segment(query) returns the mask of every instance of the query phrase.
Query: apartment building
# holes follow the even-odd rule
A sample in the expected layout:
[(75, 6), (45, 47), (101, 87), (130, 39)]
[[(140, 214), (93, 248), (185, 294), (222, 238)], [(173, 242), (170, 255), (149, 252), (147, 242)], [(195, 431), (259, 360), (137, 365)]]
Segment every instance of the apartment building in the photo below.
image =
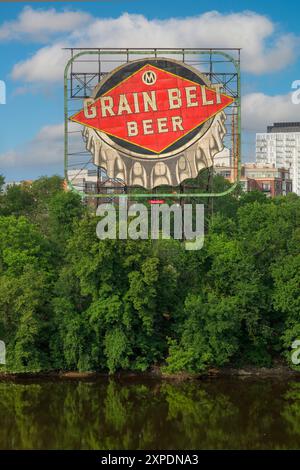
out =
[(285, 168), (289, 170), (293, 186), (292, 191), (300, 195), (300, 122), (279, 122), (267, 127), (267, 133), (256, 133), (256, 160), (257, 164), (272, 164), (277, 168)]

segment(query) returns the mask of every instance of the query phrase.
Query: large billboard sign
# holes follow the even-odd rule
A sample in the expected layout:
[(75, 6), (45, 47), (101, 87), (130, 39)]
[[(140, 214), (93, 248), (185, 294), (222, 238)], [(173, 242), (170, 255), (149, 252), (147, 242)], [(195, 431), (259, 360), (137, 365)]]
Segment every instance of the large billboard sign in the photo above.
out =
[(140, 186), (146, 188), (154, 188), (161, 185), (177, 186), (186, 179), (195, 178), (201, 169), (211, 166), (215, 155), (223, 149), (223, 139), (226, 133), (225, 122), (226, 116), (223, 110), (234, 102), (234, 98), (225, 94), (222, 89), (222, 84), (211, 84), (206, 76), (187, 64), (174, 60), (162, 58), (152, 58), (129, 62), (115, 69), (96, 85), (91, 97), (85, 99), (83, 108), (69, 119), (84, 126), (83, 133), (87, 149), (92, 153), (94, 164), (105, 169), (109, 177), (122, 179), (127, 186)]

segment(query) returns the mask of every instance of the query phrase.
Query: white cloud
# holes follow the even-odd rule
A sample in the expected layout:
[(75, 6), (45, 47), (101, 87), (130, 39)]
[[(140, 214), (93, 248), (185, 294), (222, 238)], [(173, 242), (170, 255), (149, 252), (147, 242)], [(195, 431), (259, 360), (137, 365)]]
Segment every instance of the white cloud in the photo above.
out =
[(245, 132), (250, 131), (262, 132), (266, 131), (266, 126), (277, 121), (299, 121), (300, 111), (300, 105), (293, 104), (292, 99), (292, 94), (270, 96), (263, 93), (251, 93), (242, 98), (242, 127)]
[(63, 124), (59, 124), (53, 125), (44, 126), (31, 141), (27, 142), (26, 144), (11, 150), (0, 155), (0, 166), (1, 168), (27, 166), (39, 165), (39, 166), (55, 164), (63, 162)]
[[(272, 72), (282, 69), (294, 61), (298, 53), (299, 39), (293, 35), (278, 32), (277, 27), (272, 21), (265, 16), (249, 11), (237, 13), (223, 14), (216, 11), (211, 11), (198, 16), (182, 18), (172, 18), (164, 20), (150, 20), (142, 15), (130, 14), (126, 13), (117, 18), (95, 18), (69, 34), (66, 28), (66, 33), (59, 41), (49, 46), (41, 48), (31, 57), (15, 65), (12, 71), (12, 77), (17, 80), (22, 80), (26, 82), (49, 81), (62, 80), (66, 54), (61, 47), (209, 47), (242, 47), (242, 66), (245, 71), (256, 74)], [(55, 17), (54, 10), (50, 10), (48, 24), (50, 29)]]
[(36, 52), (31, 58), (16, 64), (13, 69), (12, 76), (14, 79), (26, 82), (51, 82), (61, 78), (62, 81), (64, 65), (69, 57), (68, 51), (63, 50), (64, 44), (58, 43), (57, 44), (43, 47)]
[(89, 14), (79, 11), (70, 11), (58, 12), (53, 8), (46, 10), (38, 9), (34, 9), (27, 5), (21, 12), (16, 20), (4, 22), (0, 28), (0, 41), (17, 40), (39, 41), (40, 42), (47, 41), (50, 36), (68, 32), (73, 30), (89, 22), (91, 18)]
[[(51, 172), (54, 166), (63, 172), (64, 156), (64, 123), (60, 123), (43, 126), (31, 140), (25, 143), (0, 154), (0, 168), (6, 169), (13, 168), (17, 168), (20, 172), (20, 168), (37, 168), (42, 169), (45, 174), (49, 171)], [(82, 128), (79, 124), (69, 122), (69, 132), (73, 133), (69, 139), (69, 151), (72, 156), (72, 164), (82, 160), (82, 154), (77, 157), (72, 153), (86, 150), (85, 146), (81, 133)], [(91, 158), (87, 155), (87, 161)]]
[[(82, 46), (86, 39), (89, 45), (98, 43), (106, 47), (110, 47), (112, 38), (115, 47), (136, 47), (137, 43), (141, 47), (238, 47), (242, 48), (243, 66), (245, 70), (255, 73), (267, 72), (269, 68), (276, 70), (283, 67), (292, 60), (297, 41), (292, 34), (281, 35), (275, 40), (276, 27), (267, 17), (248, 10), (240, 13), (224, 14), (214, 11), (210, 11), (201, 15), (182, 19), (172, 18), (165, 20), (149, 20), (141, 15), (134, 15), (124, 14), (116, 19), (97, 19), (87, 30), (75, 35)], [(270, 47), (267, 43), (268, 39), (273, 43)]]

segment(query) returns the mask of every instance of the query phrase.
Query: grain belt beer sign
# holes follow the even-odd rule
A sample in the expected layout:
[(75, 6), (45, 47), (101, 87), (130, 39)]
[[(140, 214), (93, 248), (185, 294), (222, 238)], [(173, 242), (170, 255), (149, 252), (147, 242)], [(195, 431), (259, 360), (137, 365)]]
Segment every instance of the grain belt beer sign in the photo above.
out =
[(91, 97), (85, 100), (83, 109), (74, 115), (70, 119), (84, 126), (83, 133), (87, 149), (92, 153), (95, 164), (105, 169), (109, 177), (122, 179), (128, 186), (141, 186), (145, 188), (152, 188), (163, 185), (177, 186), (186, 179), (196, 177), (200, 170), (212, 165), (214, 156), (223, 149), (223, 139), (226, 132), (224, 123), (226, 116), (223, 110), (233, 102), (233, 98), (223, 93), (221, 85), (212, 85), (205, 76), (187, 65), (170, 59), (153, 59), (131, 61), (116, 69), (96, 86)]

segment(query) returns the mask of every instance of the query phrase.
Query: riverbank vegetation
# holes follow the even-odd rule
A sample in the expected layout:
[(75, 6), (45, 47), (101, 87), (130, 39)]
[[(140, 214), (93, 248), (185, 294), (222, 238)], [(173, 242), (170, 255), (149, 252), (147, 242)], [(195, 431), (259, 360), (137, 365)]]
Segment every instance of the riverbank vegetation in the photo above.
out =
[[(289, 364), (292, 342), (300, 336), (300, 198), (294, 194), (270, 200), (258, 192), (244, 194), (238, 192), (215, 201), (213, 208), (207, 204), (207, 232), (203, 249), (196, 251), (186, 251), (182, 242), (175, 240), (145, 241), (121, 240), (99, 240), (96, 235), (97, 218), (83, 205), (79, 195), (64, 191), (61, 177), (41, 178), (30, 185), (13, 186), (0, 195), (0, 339), (6, 342), (7, 362), (0, 370), (15, 372), (32, 372), (58, 370), (114, 372), (120, 370), (143, 371), (158, 365), (171, 373), (183, 371), (200, 373), (211, 367), (254, 365), (271, 367), (275, 359), (282, 358)], [(227, 184), (219, 178), (216, 184)]]

